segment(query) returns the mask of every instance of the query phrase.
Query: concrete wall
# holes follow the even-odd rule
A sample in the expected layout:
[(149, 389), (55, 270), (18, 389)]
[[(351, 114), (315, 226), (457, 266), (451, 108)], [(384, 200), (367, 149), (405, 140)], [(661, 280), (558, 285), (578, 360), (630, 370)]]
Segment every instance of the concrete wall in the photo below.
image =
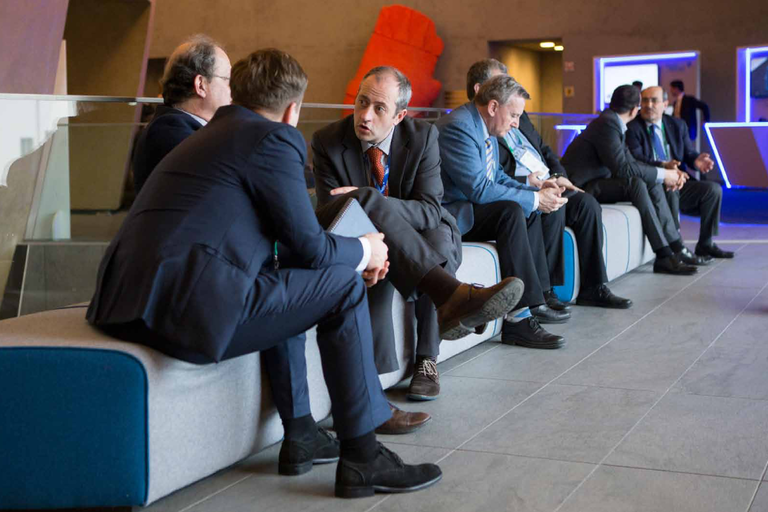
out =
[[(731, 2), (712, 0), (668, 2), (664, 0), (588, 0), (584, 2), (553, 0), (544, 2), (476, 0), (472, 2), (453, 0), (402, 0), (404, 4), (421, 11), (432, 19), (446, 46), (436, 68), (436, 76), (447, 90), (463, 89), (466, 70), (475, 60), (488, 56), (488, 41), (518, 40), (551, 37), (562, 38), (565, 48), (562, 60), (574, 62), (574, 71), (565, 74), (563, 85), (575, 86), (575, 97), (563, 99), (564, 112), (590, 112), (592, 108), (592, 56), (597, 55), (696, 49), (702, 51), (702, 96), (711, 106), (714, 120), (732, 120), (735, 116), (735, 47), (761, 43), (765, 40), (768, 3), (763, 0), (738, 0)], [(345, 85), (355, 72), (381, 7), (393, 3), (379, 0), (318, 2), (303, 0), (232, 0), (215, 4), (205, 0), (158, 0), (151, 57), (165, 57), (181, 39), (195, 32), (205, 32), (224, 43), (233, 59), (237, 59), (260, 47), (277, 46), (291, 53), (302, 63), (310, 78), (307, 101), (338, 102), (343, 98)]]

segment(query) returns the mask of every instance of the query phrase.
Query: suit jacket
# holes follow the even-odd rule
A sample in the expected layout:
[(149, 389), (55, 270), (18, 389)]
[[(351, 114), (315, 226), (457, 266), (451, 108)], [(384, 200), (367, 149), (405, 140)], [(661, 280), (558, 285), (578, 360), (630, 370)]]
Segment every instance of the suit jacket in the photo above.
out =
[(161, 105), (157, 109), (153, 118), (139, 136), (133, 158), (134, 187), (137, 195), (158, 163), (183, 140), (203, 126), (187, 113), (169, 106)]
[(460, 231), (464, 234), (471, 230), (474, 223), (474, 215), (472, 204), (483, 204), (500, 201), (516, 201), (521, 207), (527, 217), (533, 212), (535, 188), (522, 184), (506, 175), (500, 165), (498, 140), (491, 136), (494, 159), (496, 166), (493, 182), (486, 178), (486, 152), (482, 118), (474, 104), (469, 102), (454, 110), (448, 115), (440, 118), (435, 124), (439, 131), (439, 143), (442, 162), (442, 177), (445, 190), (443, 204), (456, 218)]
[(303, 172), (307, 147), (300, 132), (287, 124), (273, 122), (243, 107), (233, 105), (220, 108), (208, 125), (179, 144), (157, 167), (106, 252), (99, 269), (96, 290), (86, 317), (92, 324), (105, 327), (143, 321), (147, 327), (184, 351), (202, 355), (205, 361), (219, 361), (239, 324), (268, 303), (283, 300), (269, 287), (275, 241), (280, 240), (306, 268), (320, 268), (338, 264), (356, 267), (364, 254), (359, 240), (328, 234), (318, 224), (306, 191)]
[(696, 114), (696, 110), (698, 109), (702, 110), (703, 118), (704, 122), (710, 122), (710, 111), (708, 105), (704, 102), (695, 97), (684, 94), (682, 100), (680, 111), (680, 117), (684, 120), (688, 127), (690, 139), (695, 140), (697, 136), (698, 124)]
[[(567, 177), (567, 173), (555, 152), (545, 143), (535, 128), (528, 115), (527, 112), (523, 112), (519, 122), (519, 129), (521, 132), (538, 152), (549, 169), (551, 174), (561, 174)], [(504, 137), (498, 137), (498, 142), (500, 149), (500, 163), (506, 174), (520, 182), (527, 183), (525, 176), (516, 177), (515, 174), (517, 163), (511, 149), (508, 145)]]
[(568, 172), (569, 178), (573, 184), (581, 188), (593, 180), (614, 178), (625, 179), (633, 177), (641, 177), (650, 187), (656, 183), (657, 171), (655, 167), (636, 160), (625, 144), (626, 135), (622, 133), (621, 122), (615, 112), (607, 109), (598, 117), (591, 121), (584, 131), (575, 138), (568, 147), (560, 162)]
[[(436, 129), (428, 123), (406, 116), (394, 129), (390, 151), (389, 197), (399, 200), (391, 203), (417, 232), (438, 228), (442, 218), (451, 215), (441, 208), (443, 188), (440, 176), (440, 161)], [(366, 170), (361, 143), (354, 131), (354, 119), (351, 115), (316, 132), (312, 138), (313, 164), (318, 205), (322, 206), (332, 201), (331, 190), (342, 186), (371, 187), (371, 172)]]
[[(670, 158), (681, 162), (681, 169), (685, 170), (689, 169), (695, 170), (695, 161), (699, 154), (694, 148), (689, 136), (685, 122), (680, 119), (664, 114), (662, 120), (667, 141), (669, 145)], [(626, 143), (634, 157), (638, 160), (654, 166), (661, 166), (662, 162), (655, 159), (652, 140), (653, 136), (649, 131), (644, 120), (638, 116), (628, 124), (628, 130), (626, 136)]]

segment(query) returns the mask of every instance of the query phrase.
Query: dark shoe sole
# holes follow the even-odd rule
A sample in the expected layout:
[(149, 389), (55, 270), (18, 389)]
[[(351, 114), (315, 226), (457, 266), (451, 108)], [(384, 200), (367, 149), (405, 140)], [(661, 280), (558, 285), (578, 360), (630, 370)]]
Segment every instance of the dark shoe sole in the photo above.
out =
[(562, 319), (559, 319), (555, 320), (535, 315), (533, 315), (540, 324), (563, 324), (567, 322), (571, 317), (569, 316)]
[(401, 435), (410, 433), (415, 431), (421, 428), (432, 420), (431, 417), (424, 422), (410, 427), (399, 430), (382, 429), (381, 427), (375, 429), (375, 434), (390, 435)]
[(512, 310), (521, 299), (525, 288), (522, 280), (515, 278), (495, 294), (476, 312), (459, 319), (451, 324), (443, 326), (444, 330), (440, 334), (441, 339), (450, 341), (460, 339), (468, 335), (476, 332), (476, 327), (480, 326), (486, 323), (502, 317)]
[(338, 456), (336, 457), (317, 459), (305, 462), (292, 464), (280, 463), (278, 469), (278, 474), (286, 476), (295, 476), (304, 474), (310, 471), (315, 464), (326, 464), (340, 461)]
[(626, 303), (627, 304), (615, 305), (609, 304), (598, 301), (577, 299), (576, 304), (580, 306), (600, 307), (604, 308), (613, 309), (628, 309), (632, 306), (632, 302)]
[(506, 340), (502, 339), (502, 344), (508, 345), (519, 346), (528, 348), (539, 349), (543, 349), (550, 350), (562, 348), (566, 344), (565, 340), (557, 342), (547, 343), (532, 343), (527, 341), (521, 340), (512, 340), (508, 339)]
[(697, 274), (697, 270), (689, 271), (676, 271), (664, 269), (658, 269), (654, 268), (652, 272), (657, 273), (670, 275), (674, 275), (691, 276)]
[(415, 401), (432, 401), (438, 398), (439, 395), (425, 395), (419, 394), (409, 393), (406, 395), (408, 399)]
[(412, 492), (424, 489), (433, 485), (441, 480), (442, 474), (427, 482), (404, 488), (395, 488), (383, 486), (341, 486), (337, 484), (335, 487), (335, 496), (341, 498), (345, 498), (349, 499), (367, 497), (373, 496), (376, 493), (405, 493)]

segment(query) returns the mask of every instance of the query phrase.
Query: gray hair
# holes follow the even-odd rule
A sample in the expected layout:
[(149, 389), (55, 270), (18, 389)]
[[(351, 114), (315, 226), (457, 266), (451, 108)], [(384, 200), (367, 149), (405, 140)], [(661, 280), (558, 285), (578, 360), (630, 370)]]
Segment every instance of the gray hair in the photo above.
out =
[(205, 34), (198, 34), (187, 39), (175, 50), (166, 64), (161, 82), (163, 99), (166, 105), (173, 106), (181, 103), (195, 95), (195, 77), (200, 75), (211, 81), (213, 77), (216, 60), (216, 48), (221, 46)]
[(507, 104), (512, 97), (517, 97), (527, 100), (530, 96), (523, 86), (507, 75), (502, 74), (492, 77), (482, 84), (474, 100), (476, 104), (483, 106), (488, 105), (492, 99), (503, 105)]
[(360, 84), (369, 77), (374, 76), (378, 77), (389, 74), (391, 76), (395, 79), (398, 85), (399, 92), (396, 102), (396, 113), (406, 109), (412, 95), (412, 90), (411, 83), (407, 76), (398, 69), (391, 66), (379, 66), (373, 68), (365, 74)]
[(503, 74), (508, 74), (507, 66), (495, 59), (489, 58), (474, 63), (470, 68), (467, 74), (467, 96), (470, 101), (474, 98), (475, 94), (474, 85), (479, 84), (481, 85), (491, 78), (493, 72), (498, 70)]

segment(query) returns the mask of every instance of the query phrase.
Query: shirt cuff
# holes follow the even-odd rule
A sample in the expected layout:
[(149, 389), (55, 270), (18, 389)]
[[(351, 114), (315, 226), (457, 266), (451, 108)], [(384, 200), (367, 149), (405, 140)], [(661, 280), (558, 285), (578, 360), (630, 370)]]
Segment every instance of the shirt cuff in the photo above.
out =
[(359, 240), (361, 243), (363, 250), (363, 256), (361, 260), (356, 269), (357, 272), (361, 272), (366, 269), (371, 257), (371, 251), (372, 253), (370, 242), (366, 237), (360, 237)]
[(656, 167), (657, 173), (656, 183), (663, 183), (665, 176), (666, 173), (666, 169), (660, 167)]
[(534, 211), (538, 210), (539, 204), (539, 192), (534, 191), (533, 193), (534, 195), (534, 203), (532, 211)]

